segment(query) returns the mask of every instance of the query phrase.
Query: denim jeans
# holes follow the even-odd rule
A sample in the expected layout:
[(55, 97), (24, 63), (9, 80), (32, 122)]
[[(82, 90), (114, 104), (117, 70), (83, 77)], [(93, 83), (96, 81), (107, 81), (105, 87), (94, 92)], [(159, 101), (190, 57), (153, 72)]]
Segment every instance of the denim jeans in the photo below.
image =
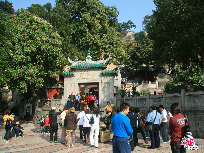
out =
[(172, 141), (171, 143), (171, 147), (172, 153), (186, 153), (186, 150), (182, 144), (181, 146), (181, 141)]
[(168, 128), (168, 122), (162, 122), (160, 126), (161, 130), (161, 131), (163, 142), (165, 142), (169, 141)]
[(113, 146), (113, 153), (131, 153), (131, 148), (130, 143), (128, 139), (129, 138), (116, 137), (114, 136), (112, 140)]

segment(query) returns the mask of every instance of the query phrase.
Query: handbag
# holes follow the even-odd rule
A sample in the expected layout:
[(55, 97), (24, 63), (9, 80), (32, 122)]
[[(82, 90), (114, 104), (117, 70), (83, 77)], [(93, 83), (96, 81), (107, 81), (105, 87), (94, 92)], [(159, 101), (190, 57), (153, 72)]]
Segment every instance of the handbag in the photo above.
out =
[(153, 122), (146, 122), (145, 127), (145, 131), (153, 131), (154, 124), (155, 118), (156, 120), (157, 112)]
[(89, 124), (93, 125), (94, 123), (94, 119), (93, 114), (90, 120), (89, 119)]
[(85, 115), (87, 119), (89, 120), (89, 124), (93, 125), (94, 123), (94, 119), (93, 114), (91, 118), (92, 119), (88, 119), (89, 118)]

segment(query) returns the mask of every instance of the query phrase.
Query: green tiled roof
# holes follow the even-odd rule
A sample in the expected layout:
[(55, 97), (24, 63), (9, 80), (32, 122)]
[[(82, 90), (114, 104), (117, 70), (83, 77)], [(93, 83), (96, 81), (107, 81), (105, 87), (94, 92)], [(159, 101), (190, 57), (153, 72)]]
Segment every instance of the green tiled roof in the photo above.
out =
[(87, 63), (85, 64), (78, 64), (74, 66), (70, 66), (70, 68), (75, 69), (80, 68), (78, 69), (89, 68), (104, 68), (108, 67), (104, 64), (95, 64)]
[(74, 73), (74, 71), (70, 71), (61, 73), (59, 74), (63, 75), (73, 75)]
[(102, 73), (105, 74), (117, 74), (119, 72), (115, 70), (110, 70), (106, 71), (108, 70), (103, 70)]

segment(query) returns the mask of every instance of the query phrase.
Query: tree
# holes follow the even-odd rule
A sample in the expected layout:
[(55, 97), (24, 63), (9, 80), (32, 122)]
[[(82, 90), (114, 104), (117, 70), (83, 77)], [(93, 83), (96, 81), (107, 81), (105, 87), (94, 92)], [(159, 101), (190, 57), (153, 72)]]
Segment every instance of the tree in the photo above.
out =
[(13, 14), (14, 13), (14, 9), (13, 8), (12, 3), (8, 2), (8, 0), (4, 0), (6, 1), (0, 1), (0, 10), (1, 14), (2, 12), (10, 14)]
[(9, 15), (14, 13), (14, 10), (12, 6), (12, 3), (10, 3), (6, 0), (7, 1), (0, 1), (0, 28), (1, 26), (0, 31), (0, 51), (1, 49), (0, 60), (0, 88), (2, 88), (6, 83), (6, 76), (5, 76), (3, 71), (2, 66), (5, 65), (5, 62), (1, 55), (3, 55), (4, 45), (6, 43), (5, 40), (6, 42), (6, 37), (8, 37), (8, 33), (6, 31), (7, 26), (6, 22), (3, 21), (5, 21), (7, 16), (9, 16)]
[(136, 26), (130, 19), (128, 22), (118, 23), (117, 27), (117, 31), (121, 33), (122, 37), (124, 37), (127, 33), (129, 31), (133, 28), (136, 28)]
[(152, 48), (153, 44), (152, 40), (149, 39), (147, 33), (143, 31), (142, 31), (138, 33), (135, 33), (135, 41), (131, 42), (132, 43), (127, 44), (126, 55), (125, 65), (122, 70), (125, 72), (125, 76), (126, 74), (128, 78), (135, 79), (134, 76), (135, 73), (139, 73), (139, 74), (143, 75), (143, 79), (154, 81), (154, 76), (159, 72), (161, 68), (158, 64), (153, 57), (154, 57)]
[(34, 14), (45, 20), (46, 20), (51, 23), (52, 19), (52, 7), (51, 3), (48, 3), (44, 5), (43, 6), (39, 4), (32, 4), (30, 8), (29, 6), (27, 10), (33, 14)]
[(6, 29), (7, 37), (5, 37), (4, 42), (0, 56), (1, 60), (4, 62), (3, 65), (0, 65), (1, 82), (0, 83), (8, 85), (10, 90), (25, 94), (30, 98), (40, 89), (47, 86), (52, 84), (55, 80), (56, 74), (60, 71), (63, 64), (64, 59), (62, 55), (61, 41), (62, 39), (58, 34), (58, 33), (53, 31), (52, 25), (46, 21), (40, 18), (33, 15), (27, 11), (22, 9), (17, 11), (14, 15), (9, 15), (5, 16), (5, 20), (1, 22), (7, 26)]
[(152, 65), (154, 65), (154, 62), (152, 56), (152, 42), (148, 37), (146, 32), (142, 31), (143, 32), (135, 33), (135, 42), (132, 43), (128, 45), (126, 56), (127, 54), (126, 64), (126, 68), (127, 66), (128, 71), (141, 70), (145, 67), (149, 67), (148, 68)]
[(156, 6), (156, 10), (154, 11), (152, 16), (147, 16), (144, 22), (146, 25), (146, 29), (150, 39), (152, 39), (154, 42), (153, 48), (155, 57), (157, 57), (157, 61), (161, 64), (166, 64), (178, 62), (186, 65), (185, 68), (192, 62), (195, 63), (199, 63), (202, 56), (204, 66), (204, 42), (203, 44), (204, 39), (203, 35), (204, 33), (203, 28), (204, 24), (203, 19), (204, 8), (203, 1), (197, 0), (191, 1), (193, 0), (153, 0)]
[[(91, 0), (87, 1), (81, 0), (56, 0), (56, 7), (52, 8), (51, 19), (48, 19), (55, 29), (60, 35), (63, 39), (63, 51), (66, 56), (74, 56), (74, 54), (78, 54), (80, 60), (84, 60), (87, 54), (88, 49), (92, 50), (92, 56), (94, 61), (99, 58), (102, 51), (106, 55), (110, 53), (113, 61), (119, 63), (123, 61), (124, 53), (123, 43), (119, 33), (116, 29), (117, 25), (117, 20), (118, 12), (115, 7), (107, 7), (102, 4), (99, 0)], [(37, 15), (37, 12), (32, 11)], [(31, 8), (27, 10), (29, 10), (30, 12)]]
[(185, 89), (187, 91), (191, 91), (189, 92), (196, 91), (200, 91), (200, 90), (204, 91), (204, 79), (203, 72), (198, 65), (190, 65), (187, 70), (184, 70), (179, 66), (175, 68), (175, 71), (173, 75), (173, 80), (172, 80), (165, 85), (165, 92), (170, 93), (176, 93), (176, 92), (180, 93), (181, 91), (181, 89)]

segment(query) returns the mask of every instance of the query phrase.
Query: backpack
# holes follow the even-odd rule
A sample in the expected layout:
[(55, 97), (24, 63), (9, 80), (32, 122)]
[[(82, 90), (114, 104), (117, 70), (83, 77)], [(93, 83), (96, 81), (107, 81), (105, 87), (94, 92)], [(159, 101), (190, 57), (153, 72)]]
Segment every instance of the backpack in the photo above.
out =
[(6, 122), (6, 123), (5, 127), (8, 128), (12, 127), (13, 125), (13, 123), (11, 119), (7, 119)]

